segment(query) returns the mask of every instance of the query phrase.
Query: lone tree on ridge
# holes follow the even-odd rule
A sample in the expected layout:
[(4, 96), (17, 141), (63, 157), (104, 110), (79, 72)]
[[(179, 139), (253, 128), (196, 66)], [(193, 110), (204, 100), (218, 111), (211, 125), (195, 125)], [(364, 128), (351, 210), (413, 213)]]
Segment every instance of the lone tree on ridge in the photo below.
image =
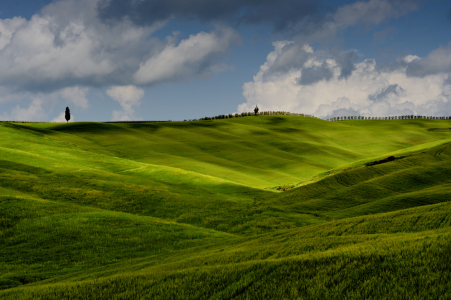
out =
[(67, 122), (70, 120), (71, 116), (70, 117), (70, 112), (69, 107), (66, 107), (65, 114), (65, 118)]
[(258, 106), (256, 104), (256, 106), (254, 110), (255, 115), (257, 115), (259, 110)]

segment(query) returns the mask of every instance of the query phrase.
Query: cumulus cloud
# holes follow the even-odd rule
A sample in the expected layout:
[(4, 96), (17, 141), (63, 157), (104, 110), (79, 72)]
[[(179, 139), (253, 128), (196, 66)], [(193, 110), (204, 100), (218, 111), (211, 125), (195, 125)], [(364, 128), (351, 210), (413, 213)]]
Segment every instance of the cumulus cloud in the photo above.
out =
[[(61, 0), (49, 4), (29, 20), (18, 18), (0, 21), (0, 84), (22, 90), (37, 92), (52, 92), (63, 88), (77, 86), (102, 86), (138, 84), (152, 85), (157, 82), (167, 82), (202, 78), (225, 68), (222, 59), (230, 46), (239, 40), (237, 32), (224, 26), (209, 32), (201, 32), (179, 42), (173, 35), (163, 40), (152, 38), (152, 34), (172, 18), (207, 21), (243, 22), (253, 24), (272, 23), (277, 30), (291, 31), (300, 39), (309, 40), (327, 37), (345, 28), (359, 24), (377, 24), (387, 19), (399, 16), (416, 8), (416, 1), (384, 0), (361, 1), (341, 7), (334, 13), (322, 15), (317, 1), (305, 0), (258, 1), (250, 0), (149, 0), (133, 1), (111, 0)], [(342, 77), (346, 78), (352, 70), (351, 56), (336, 60), (342, 67)], [(286, 67), (281, 57), (280, 65), (274, 64), (274, 69)], [(301, 55), (296, 63), (303, 64), (305, 59)], [(293, 45), (293, 53), (300, 53)], [(161, 67), (164, 60), (168, 68)], [(312, 72), (317, 73), (321, 71), (313, 68)], [(288, 57), (290, 51), (283, 51)]]
[[(330, 68), (328, 68), (324, 61), (319, 65), (315, 65), (305, 68), (304, 66), (312, 55), (313, 49), (307, 45), (310, 43), (322, 42), (334, 36), (348, 28), (359, 25), (368, 26), (374, 26), (392, 18), (397, 18), (411, 11), (418, 9), (418, 1), (412, 0), (405, 1), (397, 0), (372, 0), (368, 1), (360, 1), (340, 7), (337, 11), (315, 18), (311, 16), (301, 20), (286, 30), (293, 32), (293, 41), (282, 41), (275, 44), (276, 52), (269, 54), (275, 57), (267, 60), (275, 60), (270, 64), (266, 66), (270, 69), (265, 74), (266, 77), (277, 72), (286, 72), (290, 69), (294, 69), (304, 68), (303, 74), (298, 81), (301, 84), (310, 84), (324, 79), (327, 80), (331, 78)], [(350, 51), (344, 52), (336, 48), (327, 53), (334, 59), (334, 63), (340, 68), (340, 79), (345, 79), (349, 77), (355, 69), (355, 63), (358, 59), (357, 51)], [(316, 57), (321, 53), (316, 53)]]
[[(16, 120), (27, 116), (34, 120), (42, 120), (58, 101), (62, 100), (83, 110), (89, 107), (87, 96), (90, 87), (111, 87), (112, 98), (121, 103), (123, 110), (115, 113), (115, 118), (124, 119), (133, 117), (133, 108), (139, 105), (123, 95), (115, 96), (118, 92), (117, 86), (139, 85), (143, 87), (149, 87), (157, 83), (174, 82), (204, 78), (228, 68), (224, 61), (231, 45), (240, 41), (240, 35), (233, 29), (221, 24), (211, 31), (194, 34), (180, 41), (176, 33), (163, 39), (153, 37), (155, 32), (166, 24), (166, 19), (156, 20), (150, 23), (139, 24), (128, 18), (107, 22), (99, 17), (99, 0), (61, 0), (52, 3), (44, 7), (39, 14), (35, 14), (29, 20), (19, 17), (11, 19), (0, 19), (0, 90), (6, 89), (7, 93), (0, 95), (0, 103), (17, 102), (18, 106), (2, 117)], [(23, 108), (24, 104), (37, 97), (43, 102), (32, 102), (28, 108)], [(134, 89), (135, 94), (143, 90)]]
[[(29, 20), (18, 18), (7, 20), (0, 20), (0, 85), (12, 87), (21, 91), (25, 90), (35, 92), (51, 92), (69, 87), (80, 86), (94, 86), (98, 87), (115, 85), (142, 84), (150, 85), (156, 82), (168, 82), (198, 78), (219, 70), (225, 53), (230, 45), (239, 40), (237, 32), (223, 26), (208, 33), (202, 32), (178, 43), (176, 36), (170, 36), (163, 40), (151, 37), (153, 33), (164, 25), (164, 21), (154, 22), (150, 25), (138, 25), (126, 18), (108, 24), (100, 20), (97, 12), (98, 0), (62, 0), (51, 4), (42, 9), (41, 13), (35, 15)], [(164, 69), (158, 61), (166, 59), (171, 61), (171, 71)], [(183, 71), (175, 71), (179, 66)]]
[(355, 67), (354, 63), (358, 60), (358, 56), (356, 52), (354, 51), (349, 51), (345, 52), (342, 52), (338, 54), (335, 55), (335, 60), (337, 64), (340, 68), (340, 74), (339, 79), (347, 79), (352, 73), (355, 69)]
[(404, 89), (397, 84), (392, 84), (382, 88), (375, 93), (371, 95), (368, 96), (368, 99), (374, 102), (378, 102), (385, 101), (391, 98), (395, 99), (399, 97), (404, 96), (406, 93)]
[[(347, 56), (346, 51), (340, 54), (321, 51), (311, 51), (309, 46), (296, 46), (291, 42), (284, 41), (274, 43), (275, 50), (268, 55), (267, 60), (260, 68), (259, 72), (255, 75), (252, 82), (248, 82), (243, 85), (243, 95), (247, 102), (238, 106), (238, 112), (251, 111), (257, 103), (262, 111), (269, 110), (275, 111), (280, 110), (310, 114), (324, 118), (347, 115), (382, 116), (414, 114), (421, 115), (451, 115), (451, 72), (430, 72), (421, 77), (409, 75), (409, 66), (424, 60), (427, 67), (428, 57), (435, 57), (437, 50), (432, 52), (427, 58), (422, 59), (410, 54), (389, 67), (379, 67), (374, 59), (367, 59), (360, 62), (352, 63), (352, 71), (343, 76), (343, 65), (339, 57)], [(292, 52), (285, 56), (284, 51), (290, 52), (295, 48), (302, 53), (304, 64), (294, 61), (294, 68), (282, 68), (277, 72), (273, 72), (273, 65), (277, 63), (280, 57), (295, 57)], [(289, 61), (284, 61), (284, 65), (289, 65)], [(428, 66), (430, 70), (435, 66), (432, 62), (432, 67)]]
[(239, 42), (239, 36), (235, 31), (229, 28), (220, 28), (215, 31), (209, 33), (203, 32), (191, 36), (187, 39), (183, 40), (177, 45), (173, 42), (168, 43), (162, 51), (151, 57), (145, 62), (141, 64), (134, 76), (135, 80), (138, 84), (148, 84), (165, 81), (176, 80), (185, 80), (197, 76), (208, 76), (212, 74), (214, 70), (217, 70), (219, 64), (215, 64), (217, 57), (227, 51), (231, 43)]
[(134, 110), (141, 105), (141, 100), (144, 95), (144, 90), (132, 85), (126, 86), (114, 86), (106, 91), (107, 95), (120, 104), (122, 108), (122, 111), (113, 111), (112, 118), (113, 121), (117, 121), (134, 120)]
[(310, 67), (303, 68), (303, 71), (301, 72), (301, 76), (297, 81), (298, 84), (303, 85), (309, 85), (313, 84), (322, 80), (329, 80), (333, 75), (333, 74), (331, 69), (325, 61), (321, 65), (317, 65)]
[(321, 80), (328, 80), (333, 77), (331, 64), (338, 67), (340, 71), (339, 79), (350, 77), (355, 67), (354, 63), (358, 57), (355, 51), (348, 51), (344, 52), (336, 48), (327, 53), (323, 51), (314, 52), (312, 47), (306, 44), (300, 45), (292, 41), (280, 41), (273, 43), (275, 50), (268, 55), (267, 62), (260, 69), (265, 71), (263, 75), (266, 78), (285, 73), (291, 70), (295, 70), (304, 69), (300, 76), (297, 80), (297, 84), (306, 85), (312, 84)]
[(291, 41), (281, 41), (273, 43), (276, 50), (268, 55), (268, 63), (261, 67), (269, 74), (276, 74), (280, 72), (286, 72), (294, 68), (299, 68), (304, 66), (308, 59), (310, 54), (313, 53), (313, 49), (309, 46), (297, 44)]
[[(142, 88), (165, 82), (176, 82), (207, 77), (228, 68), (224, 61), (231, 46), (241, 40), (233, 25), (242, 24), (271, 24), (276, 32), (289, 36), (292, 41), (278, 42), (253, 82), (245, 84), (248, 88), (245, 93), (249, 98), (258, 97), (260, 87), (269, 95), (281, 89), (299, 94), (291, 97), (307, 97), (319, 85), (349, 81), (365, 66), (357, 62), (357, 55), (355, 51), (344, 52), (340, 50), (327, 52), (315, 51), (306, 43), (322, 41), (355, 25), (372, 26), (417, 9), (417, 0), (372, 0), (355, 2), (330, 13), (314, 0), (216, 0), (146, 0), (132, 1), (110, 0), (60, 0), (49, 4), (29, 20), (19, 17), (0, 21), (0, 90), (8, 87), (9, 96), (0, 95), (0, 102), (21, 101), (25, 99), (30, 102), (29, 108), (15, 107), (7, 117), (12, 118), (27, 116), (36, 120), (43, 117), (61, 99), (85, 110), (89, 105), (87, 98), (89, 87), (114, 87), (109, 90), (110, 96), (121, 104), (122, 110), (113, 113), (113, 119), (131, 119), (143, 96), (132, 101), (116, 89), (133, 90), (136, 96)], [(375, 70), (381, 74), (393, 72), (401, 68), (408, 69), (406, 74), (411, 78), (443, 77), (449, 68), (445, 65), (438, 65), (435, 61), (448, 58), (449, 46), (423, 59), (416, 57), (407, 58), (389, 71)], [(175, 34), (162, 39), (154, 37), (154, 33), (173, 18), (223, 24), (208, 32), (199, 32), (181, 41)], [(371, 101), (368, 96), (378, 92), (375, 88), (366, 94), (374, 109), (387, 100)], [(409, 93), (409, 89), (396, 81), (388, 85), (397, 85)], [(355, 104), (356, 100), (352, 97), (344, 95), (350, 102)], [(387, 89), (387, 99), (396, 94)], [(288, 101), (284, 105), (289, 108), (292, 103)], [(314, 105), (305, 104), (310, 110)], [(385, 86), (379, 86), (381, 94)]]
[(114, 67), (110, 59), (95, 55), (98, 49), (98, 43), (80, 22), (74, 21), (62, 30), (59, 35), (61, 41), (59, 45), (55, 43), (56, 35), (52, 30), (53, 24), (51, 18), (34, 15), (31, 20), (26, 22), (13, 33), (13, 37), (10, 41), (0, 52), (0, 84), (9, 85), (36, 91), (48, 89), (58, 89), (65, 85), (71, 85), (81, 83), (85, 80), (95, 80), (112, 72)]

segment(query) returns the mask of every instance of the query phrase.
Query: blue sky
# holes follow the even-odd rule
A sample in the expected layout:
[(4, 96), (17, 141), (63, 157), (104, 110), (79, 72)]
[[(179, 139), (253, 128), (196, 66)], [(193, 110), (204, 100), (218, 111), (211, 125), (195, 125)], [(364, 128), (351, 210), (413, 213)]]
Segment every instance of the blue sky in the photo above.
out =
[(280, 110), (310, 114), (323, 118), (352, 115), (383, 116), (411, 114), (422, 115), (451, 116), (451, 2), (443, 0), (418, 1), (414, 0), (326, 1), (290, 0), (277, 1), (227, 0), (148, 0), (138, 1), (102, 0), (69, 0), (57, 1), (35, 0), (7, 0), (0, 3), (0, 120), (64, 121), (64, 108), (69, 105), (74, 121), (147, 120), (183, 120), (251, 110), (257, 103), (261, 110)]

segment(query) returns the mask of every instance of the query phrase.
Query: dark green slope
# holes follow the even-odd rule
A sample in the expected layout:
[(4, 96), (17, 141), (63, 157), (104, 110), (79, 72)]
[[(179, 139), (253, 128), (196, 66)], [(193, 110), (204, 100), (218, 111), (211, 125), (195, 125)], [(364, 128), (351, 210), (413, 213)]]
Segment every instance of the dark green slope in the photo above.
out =
[(412, 207), (449, 201), (451, 193), (451, 144), (445, 144), (423, 151), (400, 156), (395, 160), (369, 166), (354, 167), (333, 173), (314, 183), (296, 188), (269, 198), (271, 205), (280, 209), (292, 212), (313, 214), (317, 216), (329, 218), (342, 218), (397, 210)]

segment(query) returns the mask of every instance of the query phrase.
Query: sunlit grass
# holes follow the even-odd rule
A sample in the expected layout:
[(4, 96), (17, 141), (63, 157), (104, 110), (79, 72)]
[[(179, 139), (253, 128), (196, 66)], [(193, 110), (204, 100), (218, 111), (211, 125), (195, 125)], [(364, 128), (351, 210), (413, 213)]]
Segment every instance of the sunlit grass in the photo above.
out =
[[(108, 123), (36, 124), (0, 123), (0, 283), (0, 299), (210, 299), (446, 299), (451, 297), (450, 259), (451, 209), (451, 137), (449, 132), (427, 130), (433, 128), (449, 128), (449, 120), (413, 120), (328, 122), (316, 119), (291, 116), (261, 116), (210, 121), (158, 123)], [(383, 160), (393, 154), (396, 160), (368, 166), (370, 162)]]

